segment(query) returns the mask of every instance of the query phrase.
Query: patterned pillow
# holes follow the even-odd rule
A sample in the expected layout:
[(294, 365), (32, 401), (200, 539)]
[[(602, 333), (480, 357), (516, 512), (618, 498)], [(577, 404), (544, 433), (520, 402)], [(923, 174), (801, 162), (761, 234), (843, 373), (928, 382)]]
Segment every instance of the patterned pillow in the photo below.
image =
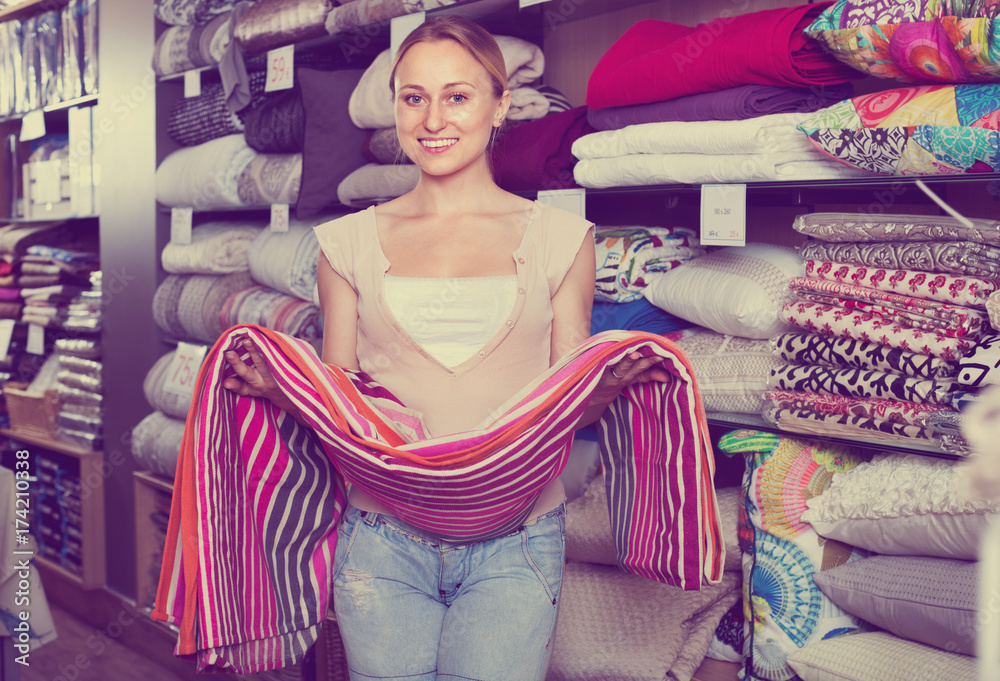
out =
[(726, 433), (719, 441), (719, 449), (728, 454), (744, 453), (746, 458), (743, 492), (744, 507), (740, 516), (740, 544), (743, 555), (744, 597), (744, 656), (746, 660), (741, 679), (797, 679), (787, 663), (787, 657), (801, 647), (823, 639), (857, 630), (860, 621), (843, 611), (822, 594), (813, 579), (816, 573), (868, 555), (850, 546), (821, 538), (801, 517), (808, 499), (821, 495), (837, 473), (848, 470), (863, 462), (864, 456), (844, 447), (820, 444), (795, 438), (749, 430)]
[(966, 16), (942, 16), (941, 0), (917, 0), (913, 2), (885, 2), (878, 0), (840, 0), (822, 14), (805, 30), (806, 34), (822, 43), (825, 49), (843, 63), (874, 76), (912, 83), (926, 82), (973, 83), (1000, 80), (1000, 45), (990, 39), (1000, 28), (1000, 16), (996, 15), (996, 3), (966, 3), (978, 8), (955, 12)]
[(847, 165), (874, 173), (891, 175), (942, 174), (1000, 171), (1000, 85), (925, 85), (875, 92), (846, 100), (820, 111), (798, 126), (820, 151)]
[(902, 637), (954, 652), (975, 655), (977, 628), (977, 600), (978, 566), (977, 562), (918, 556), (880, 556), (876, 555), (819, 573), (814, 577), (818, 587), (837, 605), (871, 623)]

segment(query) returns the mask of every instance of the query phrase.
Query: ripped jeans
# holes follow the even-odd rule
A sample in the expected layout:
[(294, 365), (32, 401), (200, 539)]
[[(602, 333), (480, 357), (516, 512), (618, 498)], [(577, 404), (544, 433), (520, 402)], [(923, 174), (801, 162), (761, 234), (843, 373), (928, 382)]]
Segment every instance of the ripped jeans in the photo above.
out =
[(546, 671), (556, 619), (565, 552), (565, 508), (560, 506), (514, 534), (470, 544), (456, 544), (435, 539), (394, 517), (361, 511), (350, 505), (339, 532), (334, 565), (334, 603), (352, 681), (403, 679), (410, 681), (430, 681), (452, 679), (479, 681), (542, 681)]

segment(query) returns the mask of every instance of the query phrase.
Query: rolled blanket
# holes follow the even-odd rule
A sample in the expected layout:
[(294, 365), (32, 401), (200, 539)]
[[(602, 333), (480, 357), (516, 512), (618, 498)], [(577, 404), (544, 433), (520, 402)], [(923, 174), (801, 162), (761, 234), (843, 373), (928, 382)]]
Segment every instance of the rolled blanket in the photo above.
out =
[(781, 153), (756, 155), (664, 154), (639, 154), (614, 158), (604, 158), (579, 161), (574, 168), (574, 177), (581, 186), (595, 188), (656, 185), (678, 183), (686, 184), (834, 179), (862, 177), (868, 174), (833, 161), (825, 160), (819, 156), (800, 153)]
[(212, 140), (197, 146), (178, 149), (166, 157), (156, 170), (156, 189), (157, 201), (166, 206), (187, 206), (197, 208), (229, 207), (243, 205), (240, 200), (238, 186), (243, 171), (257, 154), (247, 146), (243, 135), (237, 134)]
[[(397, 516), (428, 532), (460, 542), (515, 530), (523, 524), (539, 492), (562, 471), (584, 403), (607, 367), (632, 352), (662, 357), (671, 382), (633, 384), (606, 410), (598, 427), (619, 565), (635, 573), (689, 590), (721, 581), (724, 556), (707, 425), (688, 364), (672, 343), (652, 334), (613, 332), (589, 339), (495, 411), (499, 416), (466, 433), (428, 439), (418, 416), (364, 376), (322, 363), (308, 344), (260, 327), (243, 326), (230, 329), (209, 353), (200, 372), (178, 464), (160, 582), (153, 617), (180, 627), (177, 655), (197, 655), (198, 668), (250, 672), (297, 662), (314, 642), (328, 610), (337, 521), (346, 503), (344, 479), (362, 487)], [(251, 337), (280, 385), (309, 425), (305, 428), (268, 401), (236, 395), (220, 385), (231, 372), (223, 352), (233, 350), (248, 358), (241, 339)], [(234, 604), (256, 603), (253, 614), (230, 624), (218, 614)], [(197, 496), (226, 497), (227, 503), (200, 515)], [(268, 571), (267, 579), (247, 581), (239, 578), (257, 565)], [(283, 555), (302, 556), (294, 563), (306, 570), (286, 568)], [(468, 485), (480, 477), (494, 481), (483, 488)], [(256, 473), (266, 461), (267, 476)]]
[[(383, 128), (394, 127), (394, 109), (389, 85), (392, 57), (389, 50), (384, 50), (375, 59), (364, 73), (350, 97), (349, 106), (351, 119), (358, 128)], [(544, 57), (540, 47), (521, 39), (499, 35), (494, 37), (500, 47), (507, 68), (508, 88), (512, 91), (531, 82), (541, 76), (544, 66)], [(355, 0), (348, 5), (336, 8), (330, 14), (327, 26), (337, 19), (338, 12), (349, 12), (362, 7), (366, 0)], [(331, 33), (351, 28), (330, 29)], [(389, 0), (390, 4), (401, 0)], [(435, 2), (440, 0), (423, 0)]]
[(227, 107), (224, 86), (220, 83), (208, 83), (203, 85), (201, 94), (196, 97), (175, 99), (171, 105), (167, 123), (167, 132), (174, 141), (183, 146), (194, 146), (218, 138), (233, 134), (244, 133), (248, 116), (265, 97), (266, 71), (253, 71), (248, 74), (251, 102), (247, 107), (235, 113), (231, 113)]
[(249, 146), (260, 153), (294, 153), (303, 151), (305, 118), (300, 89), (297, 85), (290, 90), (270, 94), (245, 115), (245, 137)]
[(252, 243), (264, 230), (264, 224), (243, 224), (228, 222), (212, 222), (198, 225), (192, 231), (192, 239), (190, 244), (179, 244), (171, 241), (165, 246), (161, 254), (162, 267), (167, 272), (173, 274), (228, 274), (249, 269), (248, 251)]
[(238, 195), (242, 205), (265, 206), (272, 204), (295, 204), (299, 196), (302, 179), (303, 157), (301, 153), (293, 154), (259, 154), (245, 167), (238, 180)]
[(586, 107), (580, 107), (567, 111), (548, 115), (535, 121), (526, 122), (509, 129), (495, 144), (490, 154), (495, 178), (499, 186), (511, 192), (546, 190), (577, 187), (573, 177), (573, 168), (577, 161), (570, 150), (575, 140), (593, 131), (586, 119)]
[(651, 276), (670, 270), (685, 261), (706, 254), (693, 230), (681, 227), (624, 227), (611, 229), (598, 227), (595, 236), (595, 245), (597, 257), (597, 275), (595, 289), (595, 300), (622, 303), (642, 299), (642, 293)]
[(806, 260), (806, 275), (821, 280), (851, 283), (873, 289), (984, 310), (988, 298), (1000, 288), (1000, 279), (989, 279), (964, 275), (959, 276), (915, 270), (874, 268), (843, 263), (819, 260)]
[(201, 24), (182, 26), (172, 26), (159, 35), (155, 45), (152, 66), (158, 76), (165, 76), (220, 63), (230, 43), (230, 13), (227, 12)]
[(1000, 278), (1000, 247), (971, 242), (955, 241), (925, 242), (852, 242), (838, 243), (813, 240), (801, 245), (799, 249), (804, 259), (827, 260), (883, 269), (919, 270), (928, 272), (964, 275), (987, 278)]
[(799, 299), (869, 313), (903, 326), (941, 333), (946, 336), (958, 337), (978, 341), (989, 328), (988, 319), (984, 311), (869, 288), (846, 283), (799, 276), (789, 281), (789, 287)]
[(253, 5), (242, 14), (234, 26), (234, 36), (246, 54), (256, 54), (278, 47), (320, 37), (326, 35), (325, 24), (326, 18), (335, 3), (331, 0), (296, 0), (292, 3), (285, 0), (256, 0)]
[(849, 368), (837, 368), (808, 365), (783, 365), (772, 370), (768, 382), (769, 388), (838, 395), (849, 397), (864, 397), (890, 399), (921, 404), (946, 405), (950, 403), (950, 395), (959, 385), (951, 380), (939, 380), (912, 378), (889, 373)]
[(349, 206), (365, 206), (380, 199), (395, 198), (413, 189), (418, 182), (420, 170), (416, 165), (391, 165), (367, 164), (350, 173), (338, 186), (337, 193), (340, 203)]
[(840, 213), (825, 212), (799, 215), (794, 220), (793, 227), (796, 231), (824, 241), (838, 242), (869, 241), (889, 242), (898, 241), (967, 241), (1000, 246), (1000, 221), (981, 219), (968, 219), (972, 226), (967, 226), (956, 218), (932, 215), (892, 214)]
[(226, 300), (236, 292), (253, 286), (254, 282), (248, 271), (224, 275), (168, 275), (154, 293), (153, 306), (154, 319), (161, 330), (177, 339), (200, 341), (210, 343), (214, 342), (226, 327), (220, 322), (220, 315)]
[(131, 450), (138, 468), (148, 470), (168, 478), (173, 479), (177, 466), (177, 461), (184, 435), (185, 423), (183, 419), (172, 418), (156, 410), (144, 418), (132, 429)]
[(859, 79), (863, 75), (842, 64), (825, 52), (821, 44), (804, 36), (803, 31), (831, 2), (820, 3), (754, 12), (737, 16), (722, 16), (710, 22), (692, 27), (654, 20), (643, 20), (632, 26), (604, 55), (595, 67), (588, 83), (587, 106), (593, 109), (661, 101), (698, 93), (716, 91), (747, 84), (787, 86), (822, 86)]
[(771, 338), (771, 343), (776, 356), (789, 364), (816, 365), (841, 368), (848, 367), (885, 372), (918, 378), (954, 378), (958, 372), (958, 364), (940, 358), (890, 347), (882, 344), (849, 338), (836, 337), (817, 333), (784, 333)]
[(851, 97), (854, 90), (849, 83), (812, 88), (759, 85), (742, 85), (718, 91), (691, 95), (660, 102), (588, 110), (588, 121), (596, 130), (612, 130), (638, 124), (668, 121), (718, 121), (741, 120), (776, 114), (800, 112), (813, 112)]
[(816, 157), (812, 146), (798, 131), (795, 126), (809, 115), (790, 113), (773, 115), (737, 121), (668, 122), (640, 124), (621, 129), (597, 132), (581, 138), (574, 143), (572, 152), (579, 159), (609, 158), (639, 154), (698, 154), (713, 155), (798, 153), (805, 158)]
[[(158, 359), (147, 373), (143, 383), (143, 391), (147, 401), (153, 409), (175, 419), (185, 419), (189, 410), (193, 396), (193, 383), (190, 394), (181, 395), (172, 391), (167, 391), (163, 389), (168, 377), (168, 370), (177, 351), (171, 351)], [(171, 478), (174, 472), (170, 470)]]
[(958, 414), (949, 405), (930, 405), (884, 398), (853, 397), (789, 390), (772, 390), (766, 396), (772, 406), (780, 409), (797, 410), (803, 409), (819, 413), (842, 415), (853, 415), (897, 422), (910, 425), (928, 426), (925, 420), (932, 415), (943, 414)]
[(314, 345), (322, 338), (323, 332), (318, 306), (300, 299), (263, 286), (253, 286), (235, 292), (225, 301), (220, 312), (220, 316), (223, 326), (233, 326), (246, 323), (257, 324), (306, 341)]
[(784, 304), (779, 314), (780, 319), (807, 330), (832, 336), (850, 338), (881, 344), (890, 347), (941, 358), (950, 361), (956, 361), (974, 347), (975, 343), (967, 339), (946, 336), (940, 333), (902, 327), (875, 315), (834, 306), (802, 301), (795, 301)]
[(172, 25), (187, 25), (204, 23), (215, 17), (228, 11), (236, 4), (236, 0), (155, 0), (155, 13), (157, 18), (164, 23)]
[(308, 302), (318, 304), (318, 295), (316, 291), (316, 272), (320, 249), (313, 227), (338, 216), (326, 215), (307, 221), (291, 221), (287, 232), (262, 231), (250, 247), (248, 252), (250, 272), (256, 281), (273, 289)]

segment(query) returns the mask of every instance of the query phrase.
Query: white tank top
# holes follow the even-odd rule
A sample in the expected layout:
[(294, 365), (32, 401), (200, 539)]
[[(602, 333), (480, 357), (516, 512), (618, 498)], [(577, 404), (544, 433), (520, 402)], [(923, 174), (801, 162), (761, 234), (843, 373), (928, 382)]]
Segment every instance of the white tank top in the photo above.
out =
[(459, 365), (485, 346), (496, 334), (510, 316), (517, 297), (517, 275), (451, 278), (426, 278), (400, 277), (384, 274), (385, 303), (401, 328), (432, 357), (445, 367), (451, 368)]

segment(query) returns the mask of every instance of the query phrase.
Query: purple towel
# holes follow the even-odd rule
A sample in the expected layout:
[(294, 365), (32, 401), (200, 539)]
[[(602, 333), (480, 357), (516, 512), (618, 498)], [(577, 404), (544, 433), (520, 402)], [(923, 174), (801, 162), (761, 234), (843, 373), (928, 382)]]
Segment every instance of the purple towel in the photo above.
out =
[(689, 95), (670, 100), (644, 104), (588, 110), (588, 122), (597, 130), (613, 130), (636, 124), (669, 121), (743, 120), (771, 114), (801, 112), (813, 112), (849, 98), (853, 95), (853, 85), (847, 83), (806, 88), (759, 85), (746, 85), (719, 91)]

